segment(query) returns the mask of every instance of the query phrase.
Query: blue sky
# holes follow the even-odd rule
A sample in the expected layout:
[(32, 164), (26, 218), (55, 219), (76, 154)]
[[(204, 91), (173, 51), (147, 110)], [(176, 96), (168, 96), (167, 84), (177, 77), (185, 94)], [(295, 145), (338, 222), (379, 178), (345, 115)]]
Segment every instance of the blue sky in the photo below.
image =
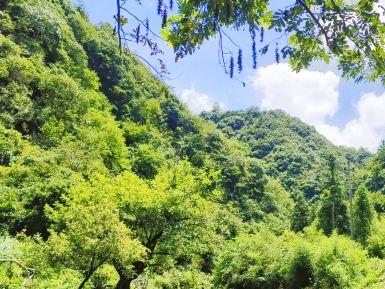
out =
[[(198, 113), (203, 110), (210, 110), (215, 102), (228, 110), (242, 109), (252, 106), (257, 106), (263, 109), (282, 109), (291, 115), (295, 116), (312, 125), (335, 144), (356, 147), (364, 146), (374, 152), (385, 135), (385, 92), (382, 86), (376, 83), (364, 83), (356, 84), (352, 81), (348, 81), (342, 78), (333, 64), (316, 63), (310, 68), (297, 74), (291, 71), (286, 63), (275, 64), (274, 55), (268, 54), (258, 59), (258, 70), (251, 70), (251, 45), (249, 33), (241, 32), (229, 32), (234, 41), (242, 47), (244, 52), (245, 71), (236, 76), (247, 84), (245, 88), (240, 81), (230, 79), (218, 62), (217, 52), (218, 42), (215, 38), (204, 44), (198, 52), (175, 63), (172, 48), (163, 43), (159, 43), (165, 53), (161, 56), (167, 65), (171, 79), (166, 81), (173, 90), (190, 109), (193, 113)], [(113, 22), (113, 16), (116, 12), (115, 1), (109, 0), (73, 0), (73, 2), (83, 4), (89, 14), (91, 22), (97, 24), (101, 22)], [(156, 0), (142, 0), (142, 6), (134, 3), (130, 6), (138, 17), (142, 18), (149, 17), (152, 30), (159, 31), (160, 21), (155, 12), (156, 8)], [(134, 45), (130, 48), (147, 59), (151, 59), (143, 48)], [(227, 42), (226, 47), (237, 53), (238, 48)], [(278, 36), (272, 34), (267, 34), (266, 42)]]

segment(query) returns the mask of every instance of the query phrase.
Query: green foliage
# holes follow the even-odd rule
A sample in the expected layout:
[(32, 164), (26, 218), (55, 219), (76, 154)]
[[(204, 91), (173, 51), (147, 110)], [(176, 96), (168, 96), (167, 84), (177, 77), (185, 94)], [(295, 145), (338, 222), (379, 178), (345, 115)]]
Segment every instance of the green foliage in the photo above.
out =
[(348, 233), (348, 226), (347, 207), (345, 203), (345, 199), (342, 193), (341, 187), (337, 173), (336, 161), (335, 156), (331, 155), (328, 159), (329, 173), (329, 178), (326, 184), (326, 188), (322, 195), (318, 212), (318, 224), (319, 228), (323, 230), (326, 235), (330, 235), (334, 230), (341, 234)]
[(150, 286), (147, 288), (152, 289), (199, 289), (203, 288), (208, 289), (213, 288), (209, 277), (203, 273), (198, 271), (189, 270), (189, 271), (173, 269), (173, 270), (166, 272), (159, 276), (155, 276), (154, 278), (149, 280)]
[(262, 112), (255, 108), (251, 108), (244, 111), (237, 111), (221, 112), (217, 110), (207, 113), (201, 115), (206, 119), (215, 122), (218, 128), (222, 130), (228, 137), (234, 137), (247, 144), (250, 148), (252, 158), (263, 159), (266, 163), (266, 173), (280, 179), (285, 188), (292, 192), (298, 190), (304, 192), (306, 198), (310, 198), (321, 193), (323, 189), (322, 184), (326, 178), (327, 157), (332, 152), (336, 155), (338, 164), (340, 164), (342, 170), (347, 170), (347, 165), (346, 156), (349, 154), (353, 155), (353, 166), (361, 164), (366, 155), (359, 151), (351, 150), (353, 151), (335, 147), (312, 127), (307, 125), (299, 120), (291, 117), (281, 111), (272, 111)]
[(370, 203), (368, 193), (365, 187), (362, 184), (357, 190), (355, 195), (354, 202), (353, 210), (354, 220), (353, 225), (354, 223), (354, 237), (360, 242), (365, 243), (371, 232), (372, 223), (374, 215), (373, 209)]
[(0, 165), (5, 166), (3, 165), (8, 165), (21, 154), (23, 147), (23, 143), (21, 137), (21, 135), (17, 132), (18, 131), (5, 129), (1, 124), (0, 127)]
[(367, 241), (367, 245), (368, 251), (372, 256), (375, 256), (379, 258), (384, 258), (385, 256), (385, 221), (383, 216), (382, 215), (381, 217), (374, 219), (372, 227), (371, 233)]
[[(0, 3), (0, 232), (0, 288), (60, 289), (142, 288), (146, 284), (151, 288), (293, 288), (382, 288), (383, 272), (382, 261), (370, 259), (357, 243), (340, 236), (325, 237), (308, 225), (318, 207), (317, 198), (324, 191), (321, 204), (328, 212), (331, 202), (336, 203), (336, 226), (341, 234), (344, 201), (342, 195), (347, 152), (352, 153), (354, 166), (359, 166), (368, 156), (365, 151), (351, 151), (333, 146), (310, 127), (280, 112), (260, 112), (256, 109), (240, 112), (221, 112), (217, 109), (200, 117), (191, 115), (183, 104), (132, 55), (119, 52), (111, 25), (91, 26), (83, 10), (70, 5), (67, 0), (9, 0)], [(372, 256), (384, 257), (383, 222), (381, 216), (373, 222), (373, 230), (365, 231), (365, 245)], [(372, 181), (383, 170), (380, 165), (378, 174), (362, 169), (362, 175), (369, 175), (368, 184), (377, 184), (370, 197), (378, 212), (382, 213), (381, 181)], [(336, 154), (341, 178), (340, 184), (334, 172), (327, 178), (325, 156), (331, 151)], [(368, 215), (357, 209), (356, 218), (368, 229)], [(356, 200), (357, 208), (367, 207), (366, 193)], [(308, 211), (306, 198), (315, 196)], [(372, 161), (377, 165), (381, 153)], [(304, 195), (292, 196), (297, 191)], [(306, 232), (295, 234), (290, 230)]]
[(304, 196), (299, 191), (294, 197), (295, 204), (293, 210), (293, 212), (291, 218), (291, 229), (295, 232), (299, 232), (301, 231), (310, 224), (309, 207), (309, 206)]
[(165, 163), (165, 159), (163, 155), (159, 152), (153, 146), (146, 144), (140, 144), (133, 154), (132, 165), (133, 170), (141, 177), (150, 179), (154, 178), (157, 174), (161, 166)]
[(369, 174), (367, 177), (366, 181), (368, 182), (368, 188), (372, 191), (377, 191), (383, 193), (385, 192), (385, 147), (383, 144), (379, 149), (377, 154), (375, 156), (371, 161), (368, 168)]
[(94, 274), (96, 270), (106, 263), (112, 264), (113, 260), (117, 260), (129, 267), (132, 261), (144, 256), (145, 251), (137, 240), (133, 239), (131, 231), (124, 224), (120, 219), (119, 208), (115, 201), (114, 192), (108, 185), (108, 180), (101, 177), (100, 180), (96, 180), (90, 183), (81, 183), (73, 188), (69, 194), (65, 198), (65, 204), (57, 204), (55, 209), (48, 209), (48, 214), (53, 223), (49, 238), (46, 244), (50, 262), (55, 266), (62, 266), (82, 272), (84, 272), (84, 283)]
[[(329, 62), (331, 58), (335, 59), (343, 75), (358, 82), (364, 79), (372, 81), (379, 79), (384, 83), (384, 52), (382, 48), (385, 26), (381, 18), (383, 11), (378, 1), (362, 1), (354, 2), (342, 0), (317, 1), (301, 0), (289, 5), (271, 3), (266, 0), (240, 1), (236, 0), (230, 0), (223, 2), (208, 3), (204, 0), (178, 1), (178, 12), (167, 20), (167, 25), (162, 34), (173, 47), (177, 60), (197, 51), (205, 41), (217, 37), (221, 39), (223, 27), (236, 31), (243, 30), (250, 31), (250, 44), (255, 45), (255, 37), (257, 33), (261, 35), (261, 42), (264, 42), (264, 30), (271, 30), (281, 35), (286, 35), (285, 40), (279, 38), (262, 44), (257, 52), (262, 55), (273, 49), (271, 43), (276, 41), (275, 56), (278, 63), (280, 57), (289, 58), (289, 62), (294, 70), (298, 71), (309, 66), (312, 62), (319, 61)], [(255, 63), (257, 49), (253, 48), (253, 59)], [(234, 58), (230, 56), (229, 62), (231, 67)], [(232, 51), (231, 55), (236, 55), (236, 51)], [(232, 76), (231, 68), (228, 73)]]
[(277, 237), (266, 231), (262, 231), (254, 235), (242, 235), (228, 244), (219, 259), (214, 274), (214, 284), (219, 288), (311, 288), (369, 288), (377, 282), (369, 279), (369, 275), (378, 277), (383, 271), (377, 267), (379, 265), (378, 260), (368, 258), (366, 251), (362, 250), (357, 244), (347, 238), (334, 235), (329, 238), (310, 230), (304, 235), (297, 235), (290, 233)]

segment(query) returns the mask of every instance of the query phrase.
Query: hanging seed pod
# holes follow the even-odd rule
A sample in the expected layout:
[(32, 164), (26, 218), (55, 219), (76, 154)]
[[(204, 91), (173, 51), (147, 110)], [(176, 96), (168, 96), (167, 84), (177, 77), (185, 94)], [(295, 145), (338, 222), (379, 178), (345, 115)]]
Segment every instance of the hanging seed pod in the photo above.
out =
[(256, 69), (257, 67), (257, 51), (255, 39), (252, 43), (252, 57), (253, 65), (253, 69)]
[(243, 62), (242, 64), (243, 58), (243, 53), (241, 49), (239, 49), (238, 54), (237, 62), (238, 68), (238, 72), (241, 73), (243, 69)]
[(135, 30), (135, 37), (136, 43), (139, 43), (140, 37), (140, 23)]
[(234, 59), (231, 55), (229, 68), (230, 72), (230, 78), (233, 78), (234, 74)]
[(158, 0), (157, 10), (157, 14), (160, 15), (161, 15), (162, 11), (163, 4), (163, 0)]
[(174, 2), (175, 1), (171, 0), (169, 2), (169, 9), (172, 10), (173, 10)]
[(275, 53), (275, 57), (276, 63), (280, 63), (280, 56), (279, 52), (278, 41), (276, 44)]
[(166, 26), (167, 22), (168, 15), (167, 10), (167, 9), (165, 6), (162, 13), (162, 28), (164, 28)]
[(255, 29), (250, 28), (250, 33), (252, 41), (255, 41), (256, 35)]
[(260, 42), (263, 42), (264, 40), (264, 29), (265, 28), (261, 27), (260, 32)]
[(146, 36), (146, 38), (148, 38), (149, 30), (149, 20), (148, 17), (145, 21)]

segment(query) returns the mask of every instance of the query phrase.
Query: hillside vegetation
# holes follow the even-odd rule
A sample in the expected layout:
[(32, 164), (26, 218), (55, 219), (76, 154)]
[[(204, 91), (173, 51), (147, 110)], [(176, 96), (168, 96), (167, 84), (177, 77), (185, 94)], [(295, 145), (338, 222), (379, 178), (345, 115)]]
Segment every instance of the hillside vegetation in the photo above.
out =
[(296, 118), (291, 117), (281, 111), (261, 111), (257, 108), (252, 108), (244, 111), (234, 111), (222, 112), (218, 110), (202, 114), (203, 118), (213, 121), (220, 130), (228, 137), (237, 139), (250, 147), (250, 157), (265, 160), (267, 173), (279, 179), (288, 191), (300, 190), (309, 198), (319, 195), (323, 191), (322, 182), (319, 178), (324, 174), (328, 156), (332, 154), (336, 157), (342, 173), (341, 177), (346, 181), (348, 165), (346, 161), (350, 160), (353, 169), (361, 166), (371, 155), (364, 149), (357, 150), (334, 146), (324, 137), (317, 132), (314, 127), (308, 125)]
[[(310, 127), (280, 112), (263, 112), (253, 109), (243, 112), (211, 112), (200, 117), (192, 115), (168, 89), (166, 85), (156, 78), (133, 56), (119, 51), (112, 26), (106, 24), (96, 27), (90, 24), (84, 11), (65, 0), (5, 0), (0, 3), (0, 288), (69, 289), (77, 288), (98, 289), (116, 288), (187, 289), (229, 288), (233, 289), (276, 288), (384, 288), (385, 268), (385, 220), (382, 215), (385, 211), (384, 188), (385, 181), (384, 148), (369, 161), (367, 152), (334, 147)], [(350, 237), (346, 158), (352, 157), (354, 201), (353, 205), (354, 235)]]

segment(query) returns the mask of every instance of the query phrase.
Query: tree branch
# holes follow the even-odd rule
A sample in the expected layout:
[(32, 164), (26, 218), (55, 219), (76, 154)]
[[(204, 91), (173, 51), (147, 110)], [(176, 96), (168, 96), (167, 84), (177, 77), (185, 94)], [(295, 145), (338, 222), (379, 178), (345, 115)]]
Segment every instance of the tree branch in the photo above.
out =
[(35, 269), (28, 267), (24, 265), (19, 261), (14, 259), (0, 259), (0, 264), (7, 263), (14, 263), (16, 264), (26, 271), (30, 272), (34, 272), (35, 270)]
[(136, 15), (131, 12), (127, 9), (123, 7), (121, 7), (121, 10), (125, 11), (127, 13), (140, 23), (152, 34), (156, 37), (163, 41), (167, 41), (159, 35), (154, 32), (148, 27), (147, 27), (145, 22), (137, 17)]
[(117, 2), (117, 14), (116, 18), (117, 24), (117, 29), (119, 44), (119, 48), (121, 54), (122, 48), (121, 30), (121, 7), (120, 0), (116, 0)]
[(327, 32), (317, 18), (314, 14), (306, 4), (303, 0), (297, 0), (298, 2), (311, 17), (315, 23), (317, 25), (324, 36), (328, 47), (330, 47), (329, 40), (330, 42)]

